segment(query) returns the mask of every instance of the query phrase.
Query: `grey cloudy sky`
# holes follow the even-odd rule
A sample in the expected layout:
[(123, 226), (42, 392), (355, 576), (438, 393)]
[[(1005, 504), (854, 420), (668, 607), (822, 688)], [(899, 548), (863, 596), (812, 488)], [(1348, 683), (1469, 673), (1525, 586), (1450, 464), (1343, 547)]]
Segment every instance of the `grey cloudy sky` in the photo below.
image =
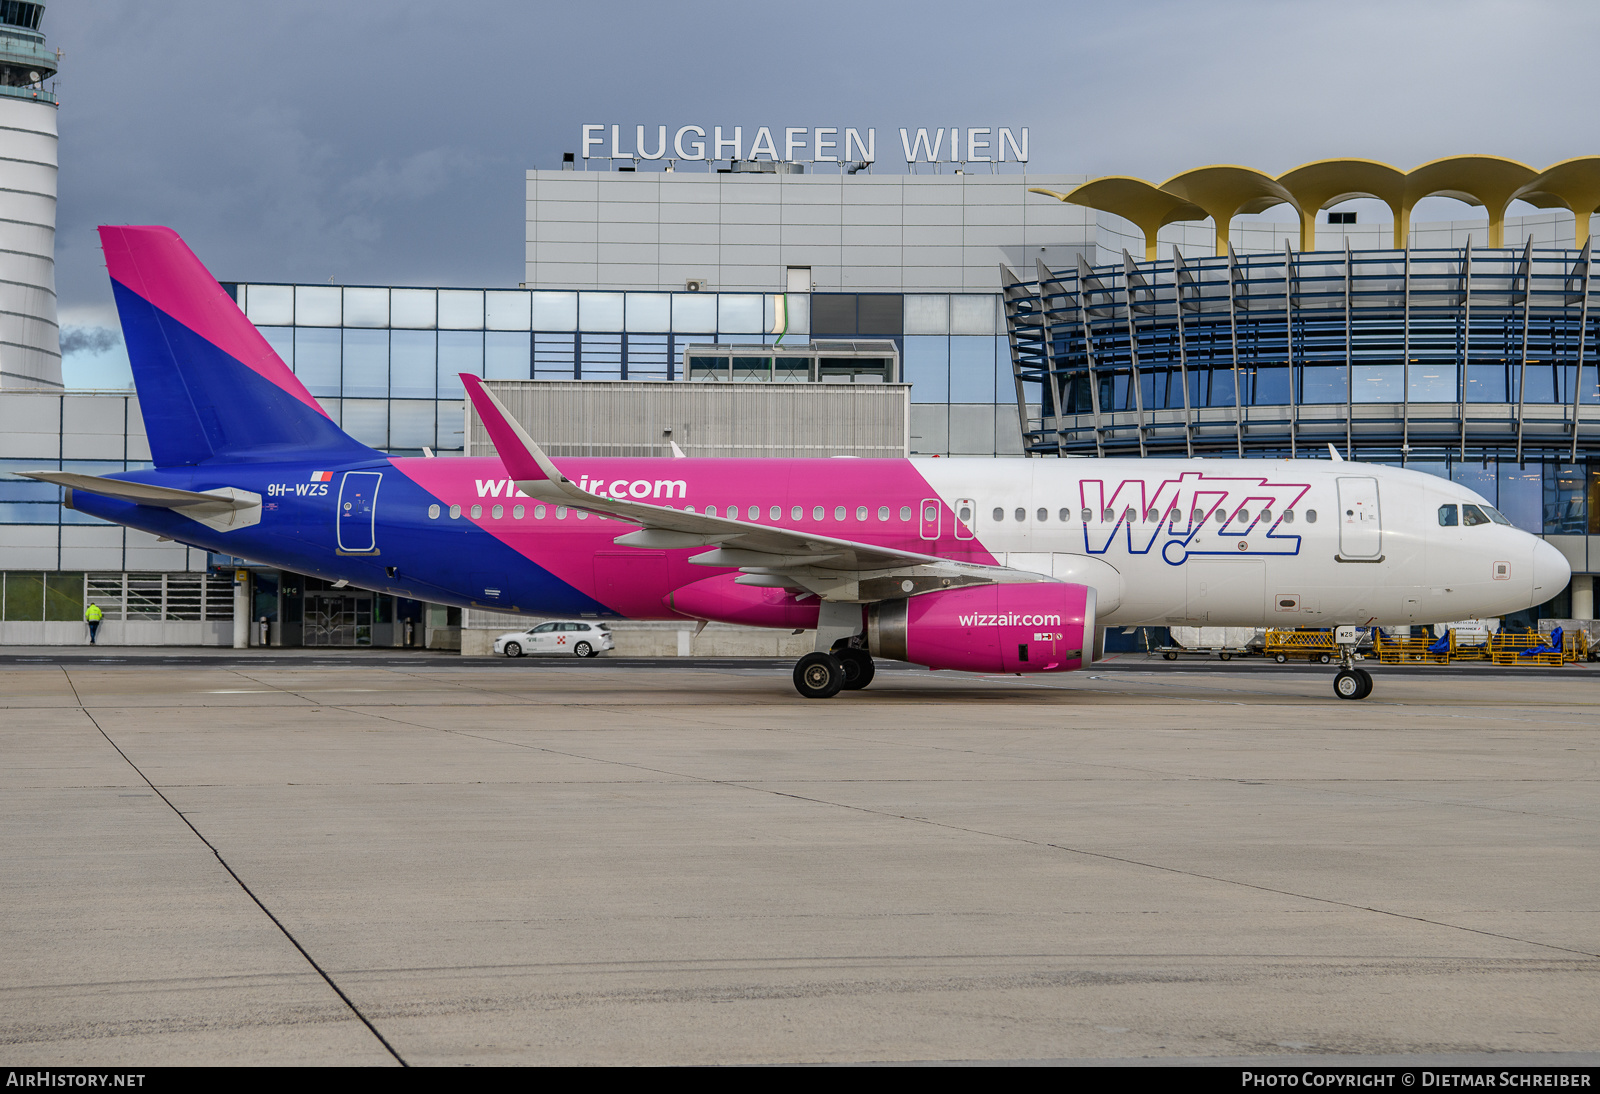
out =
[(43, 30), (64, 55), (60, 84), (61, 166), (57, 273), (63, 323), (109, 323), (113, 314), (93, 226), (102, 223), (162, 223), (177, 229), (219, 278), (393, 284), (515, 285), (522, 278), (523, 170), (557, 165), (587, 122), (632, 125), (877, 126), (879, 170), (899, 170), (898, 126), (1029, 126), (1033, 170), (1164, 177), (1202, 163), (1239, 162), (1278, 172), (1310, 159), (1353, 154), (1409, 166), (1443, 155), (1486, 151), (1539, 165), (1597, 151), (1589, 74), (1600, 38), (1600, 6), (1575, 2), (1387, 2), (861, 3), (520, 3), (473, 0), (222, 3), (191, 0), (49, 0)]

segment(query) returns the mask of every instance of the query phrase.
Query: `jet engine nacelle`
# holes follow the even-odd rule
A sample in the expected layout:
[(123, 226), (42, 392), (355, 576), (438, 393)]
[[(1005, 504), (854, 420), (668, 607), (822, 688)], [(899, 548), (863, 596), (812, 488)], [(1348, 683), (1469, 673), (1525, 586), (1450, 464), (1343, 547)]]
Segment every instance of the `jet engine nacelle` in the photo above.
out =
[(814, 629), (818, 626), (819, 600), (811, 595), (800, 601), (790, 590), (736, 584), (737, 573), (725, 573), (696, 582), (673, 591), (664, 598), (664, 603), (675, 612), (698, 619), (749, 626), (796, 629)]
[(1084, 585), (1055, 582), (988, 585), (938, 591), (872, 605), (868, 611), (868, 644), (873, 656), (910, 662), (934, 669), (1016, 673), (1062, 671), (1080, 668), (1092, 659), (1096, 601), (1096, 590)]

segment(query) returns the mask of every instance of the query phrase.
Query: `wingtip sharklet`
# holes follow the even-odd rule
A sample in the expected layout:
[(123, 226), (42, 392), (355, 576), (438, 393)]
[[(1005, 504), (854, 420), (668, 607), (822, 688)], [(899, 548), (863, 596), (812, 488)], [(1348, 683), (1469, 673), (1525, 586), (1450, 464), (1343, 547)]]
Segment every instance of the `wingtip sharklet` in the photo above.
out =
[(509, 413), (503, 405), (484, 385), (480, 378), (469, 373), (460, 373), (460, 378), (488, 433), (498, 455), (513, 479), (524, 481), (549, 480), (557, 485), (569, 481)]

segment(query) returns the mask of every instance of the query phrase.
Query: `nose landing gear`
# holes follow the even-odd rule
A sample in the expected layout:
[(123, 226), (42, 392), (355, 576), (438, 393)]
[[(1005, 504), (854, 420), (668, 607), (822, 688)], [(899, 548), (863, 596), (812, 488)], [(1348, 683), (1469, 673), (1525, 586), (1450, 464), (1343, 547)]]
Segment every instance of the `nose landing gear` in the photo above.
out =
[(1353, 665), (1356, 647), (1360, 636), (1359, 628), (1351, 626), (1343, 626), (1335, 628), (1335, 640), (1338, 646), (1341, 668), (1334, 678), (1334, 691), (1337, 698), (1344, 700), (1361, 700), (1367, 698), (1373, 690), (1373, 681), (1370, 673)]

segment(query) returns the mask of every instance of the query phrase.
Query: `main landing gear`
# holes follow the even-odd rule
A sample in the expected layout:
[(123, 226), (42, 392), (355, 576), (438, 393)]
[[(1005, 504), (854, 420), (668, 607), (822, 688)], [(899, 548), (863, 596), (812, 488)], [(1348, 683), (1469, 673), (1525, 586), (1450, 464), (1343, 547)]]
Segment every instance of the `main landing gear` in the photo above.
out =
[(869, 653), (864, 649), (844, 647), (830, 652), (816, 652), (803, 656), (796, 665), (793, 676), (796, 689), (803, 698), (831, 698), (842, 690), (858, 690), (866, 687), (875, 676), (875, 664)]

